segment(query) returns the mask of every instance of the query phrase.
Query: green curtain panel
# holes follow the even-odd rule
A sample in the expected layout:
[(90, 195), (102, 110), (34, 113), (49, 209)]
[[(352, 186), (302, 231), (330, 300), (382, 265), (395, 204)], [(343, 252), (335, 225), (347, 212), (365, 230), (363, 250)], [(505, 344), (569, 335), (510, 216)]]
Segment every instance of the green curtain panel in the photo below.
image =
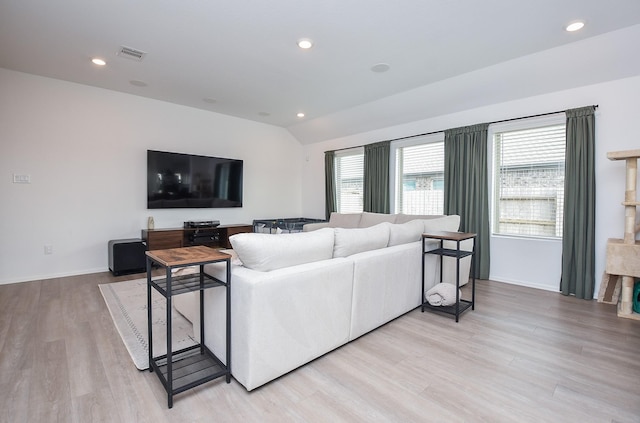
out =
[(389, 174), (390, 146), (390, 141), (385, 141), (364, 146), (364, 177), (363, 206), (364, 211), (378, 213), (390, 213)]
[(445, 154), (444, 177), (444, 213), (448, 215), (456, 214), (461, 216), (460, 231), (477, 233), (475, 248), (475, 277), (481, 279), (488, 279), (490, 266), (490, 238), (489, 225), (487, 153), (487, 134), (488, 124), (479, 124), (471, 126), (445, 130), (444, 150)]
[(335, 174), (335, 151), (327, 151), (325, 154), (325, 211), (326, 219), (329, 220), (331, 213), (336, 211), (336, 197)]
[(565, 166), (565, 183), (564, 188), (565, 194), (563, 231), (562, 270), (560, 286), (560, 291), (565, 295), (574, 295), (578, 298), (592, 300), (594, 295), (595, 279), (595, 125), (594, 105), (566, 111), (566, 143)]

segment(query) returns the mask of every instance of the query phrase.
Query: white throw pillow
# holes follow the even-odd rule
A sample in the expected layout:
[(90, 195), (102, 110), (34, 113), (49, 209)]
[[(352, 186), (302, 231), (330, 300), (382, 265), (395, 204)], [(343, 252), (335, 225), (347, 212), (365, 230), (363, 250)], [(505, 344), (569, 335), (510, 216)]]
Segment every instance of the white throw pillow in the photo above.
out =
[(389, 223), (382, 223), (380, 224), (366, 228), (353, 228), (349, 229), (341, 228), (335, 228), (335, 240), (333, 252), (333, 257), (346, 257), (361, 252), (383, 248), (388, 245), (389, 237)]
[(421, 236), (424, 231), (424, 223), (420, 220), (414, 220), (401, 224), (390, 224), (389, 228), (390, 232), (388, 246), (404, 244), (421, 240)]
[(334, 242), (334, 228), (324, 228), (310, 232), (286, 233), (276, 235), (257, 233), (240, 233), (229, 237), (230, 243), (245, 267), (260, 271), (268, 271), (291, 266), (328, 259), (332, 259)]

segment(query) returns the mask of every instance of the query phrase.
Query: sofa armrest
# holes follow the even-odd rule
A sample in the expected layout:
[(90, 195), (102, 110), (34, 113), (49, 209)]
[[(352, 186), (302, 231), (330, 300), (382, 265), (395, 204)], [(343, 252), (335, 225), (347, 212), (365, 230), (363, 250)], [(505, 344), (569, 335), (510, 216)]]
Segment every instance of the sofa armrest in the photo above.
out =
[[(443, 282), (455, 284), (456, 272), (456, 259), (452, 257), (443, 257)], [(468, 256), (460, 259), (460, 278), (459, 285), (462, 286), (466, 285), (471, 277), (471, 265), (472, 257)], [(464, 251), (472, 251), (474, 248), (474, 239), (468, 239), (460, 242), (460, 249)], [(456, 248), (456, 241), (444, 241), (444, 247), (454, 249)]]
[[(353, 261), (342, 258), (338, 258), (283, 268), (267, 272), (262, 272), (242, 267), (234, 267), (231, 281), (232, 357), (231, 367), (234, 378), (249, 391), (302, 365), (348, 342), (353, 288)], [(225, 339), (225, 289), (216, 287), (205, 290), (205, 343), (222, 362), (226, 362)], [(216, 263), (206, 265), (205, 272), (222, 278), (225, 268)], [(199, 322), (194, 322), (194, 333), (197, 339), (200, 329)]]

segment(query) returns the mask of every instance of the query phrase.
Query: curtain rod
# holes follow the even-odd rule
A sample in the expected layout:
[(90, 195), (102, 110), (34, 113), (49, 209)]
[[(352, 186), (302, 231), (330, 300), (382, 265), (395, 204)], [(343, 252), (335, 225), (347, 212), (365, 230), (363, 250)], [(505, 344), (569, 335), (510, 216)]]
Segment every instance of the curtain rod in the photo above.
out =
[[(489, 125), (494, 124), (508, 122), (517, 120), (533, 118), (546, 116), (560, 113), (564, 113), (568, 110), (562, 110), (560, 111), (550, 112), (520, 117), (506, 119), (490, 122), (488, 123)], [(440, 131), (435, 131), (424, 133), (406, 136), (392, 139), (387, 141), (391, 142), (403, 140), (408, 139), (440, 133), (446, 130), (438, 130)], [(343, 148), (334, 150), (330, 150), (335, 152), (340, 151), (363, 147), (368, 144), (363, 145)], [(598, 108), (598, 105), (591, 105), (595, 108)]]

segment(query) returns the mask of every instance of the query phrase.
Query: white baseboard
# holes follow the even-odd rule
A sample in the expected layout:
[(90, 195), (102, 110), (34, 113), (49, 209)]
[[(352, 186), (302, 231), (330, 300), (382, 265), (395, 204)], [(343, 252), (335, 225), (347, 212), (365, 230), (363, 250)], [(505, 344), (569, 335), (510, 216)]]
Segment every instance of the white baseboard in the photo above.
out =
[(84, 269), (75, 271), (52, 274), (42, 275), (34, 275), (26, 276), (21, 278), (13, 279), (6, 279), (0, 280), (0, 285), (26, 282), (58, 278), (72, 276), (104, 272), (110, 270), (107, 268), (95, 268), (91, 269)]
[(532, 288), (539, 289), (552, 292), (559, 292), (559, 284), (557, 288), (550, 287), (552, 286), (538, 284), (528, 281), (509, 280), (502, 278), (494, 276), (490, 276), (490, 280), (498, 282), (504, 283), (521, 286)]

